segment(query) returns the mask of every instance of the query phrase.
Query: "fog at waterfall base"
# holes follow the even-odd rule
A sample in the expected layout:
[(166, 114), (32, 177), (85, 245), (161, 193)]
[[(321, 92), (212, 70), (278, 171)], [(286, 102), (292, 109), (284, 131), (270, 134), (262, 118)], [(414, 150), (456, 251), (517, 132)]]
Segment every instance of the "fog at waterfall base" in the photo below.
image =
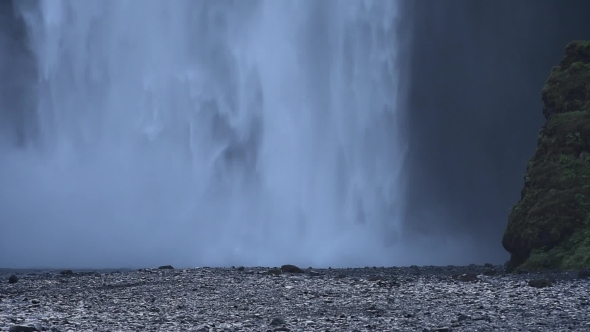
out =
[(518, 201), (526, 165), (536, 146), (537, 133), (543, 122), (540, 89), (570, 40), (588, 38), (587, 1), (513, 1), (477, 2), (466, 0), (432, 2), (428, 0), (402, 1), (257, 1), (63, 1), (0, 1), (0, 154), (0, 267), (141, 267), (172, 264), (178, 267), (299, 264), (303, 266), (442, 265), (492, 262), (501, 263), (508, 258), (500, 243), (510, 208)]
[(30, 56), (15, 72), (20, 83), (6, 83), (19, 95), (3, 93), (3, 118), (0, 173), (0, 214), (4, 239), (0, 245), (2, 266), (130, 267), (163, 264), (182, 266), (207, 265), (277, 265), (285, 262), (318, 266), (392, 265), (409, 262), (408, 250), (400, 241), (404, 183), (402, 173), (405, 151), (401, 105), (398, 3), (379, 1), (341, 3), (337, 1), (314, 2), (234, 1), (161, 1), (94, 2), (64, 1), (14, 2), (14, 25), (22, 24), (21, 44), (12, 42), (2, 56), (9, 58), (18, 50)]

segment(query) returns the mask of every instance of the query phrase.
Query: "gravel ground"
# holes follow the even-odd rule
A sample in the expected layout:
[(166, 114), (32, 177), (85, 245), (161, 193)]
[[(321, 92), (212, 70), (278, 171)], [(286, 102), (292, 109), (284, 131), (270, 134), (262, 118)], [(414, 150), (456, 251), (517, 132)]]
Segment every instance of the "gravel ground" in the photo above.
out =
[[(577, 273), (505, 274), (501, 266), (471, 266), (463, 267), (426, 267), (339, 269), (301, 269), (291, 266), (279, 268), (242, 268), (144, 269), (137, 271), (15, 271), (0, 270), (0, 331), (218, 331), (519, 331), (590, 331), (590, 279), (579, 278)], [(19, 279), (9, 284), (8, 278), (13, 274)]]

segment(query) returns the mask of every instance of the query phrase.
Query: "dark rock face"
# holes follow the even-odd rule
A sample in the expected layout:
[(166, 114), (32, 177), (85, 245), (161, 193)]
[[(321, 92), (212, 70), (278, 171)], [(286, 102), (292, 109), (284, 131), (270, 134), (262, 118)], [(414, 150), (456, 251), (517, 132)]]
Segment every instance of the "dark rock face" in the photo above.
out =
[(288, 264), (286, 265), (281, 266), (281, 271), (287, 273), (304, 273), (304, 270), (294, 265)]
[(13, 284), (18, 282), (18, 277), (15, 275), (11, 275), (8, 280), (8, 283)]
[(539, 279), (533, 279), (528, 281), (528, 285), (535, 288), (539, 288), (552, 287), (553, 285), (553, 281), (549, 279), (543, 278)]
[(540, 131), (537, 150), (528, 164), (520, 200), (512, 209), (502, 243), (504, 247), (512, 255), (507, 270), (518, 268), (531, 270), (554, 269), (578, 269), (590, 266), (590, 41), (574, 41), (565, 48), (565, 55), (559, 66), (554, 67), (542, 91), (542, 99), (544, 103), (543, 113), (547, 121)]
[(17, 325), (9, 328), (9, 332), (33, 332), (38, 331), (40, 330), (34, 327)]
[(493, 276), (497, 274), (497, 271), (495, 269), (491, 268), (492, 269), (489, 269), (483, 272), (484, 275), (487, 276)]
[(457, 275), (453, 275), (452, 278), (459, 281), (466, 282), (478, 282), (479, 280), (477, 274), (473, 273), (464, 273), (466, 274)]

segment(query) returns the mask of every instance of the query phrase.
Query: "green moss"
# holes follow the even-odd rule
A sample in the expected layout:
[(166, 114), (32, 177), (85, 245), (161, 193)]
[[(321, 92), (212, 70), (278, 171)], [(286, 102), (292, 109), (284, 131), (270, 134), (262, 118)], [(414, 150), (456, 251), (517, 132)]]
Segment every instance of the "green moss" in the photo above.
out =
[(565, 136), (572, 135), (577, 136), (580, 141), (582, 140), (582, 133), (587, 134), (590, 132), (590, 114), (589, 112), (577, 110), (572, 112), (556, 114), (547, 122), (546, 128), (542, 131), (547, 135)]
[(542, 91), (542, 98), (545, 105), (544, 113), (547, 119), (552, 115), (556, 113), (560, 113), (578, 111), (590, 111), (590, 85), (587, 84), (590, 78), (590, 49), (588, 46), (589, 42), (584, 41), (582, 42), (574, 42), (566, 47), (566, 54), (559, 66), (553, 69)]
[(502, 242), (507, 251), (511, 253), (511, 263), (513, 267), (520, 265), (527, 269), (568, 268), (590, 267), (590, 58), (590, 42), (578, 41), (567, 46), (564, 58), (558, 67), (553, 69), (542, 92), (545, 107), (543, 111), (548, 121), (539, 133), (537, 149), (527, 166), (521, 199), (512, 209), (509, 216), (509, 222)]
[[(526, 261), (523, 267), (527, 269), (544, 268), (577, 268), (579, 264), (590, 266), (590, 192), (590, 157), (581, 158), (570, 155), (560, 155), (556, 156), (546, 155), (543, 159), (535, 160), (529, 167), (525, 180), (525, 189), (523, 197), (513, 208), (509, 217), (509, 223), (503, 241), (506, 248), (520, 255), (522, 261)], [(573, 261), (567, 257), (577, 257)]]
[(569, 146), (570, 145), (579, 144), (581, 141), (581, 137), (580, 132), (575, 132), (573, 133), (568, 133), (567, 136), (567, 140), (566, 144)]
[(565, 51), (564, 57), (560, 63), (560, 67), (565, 69), (574, 63), (578, 62), (585, 63), (590, 63), (590, 41), (574, 41), (566, 46)]
[(521, 269), (534, 271), (547, 269), (576, 270), (590, 266), (590, 219), (587, 219), (583, 228), (561, 243), (560, 245), (553, 248), (545, 248), (534, 249), (526, 262), (518, 267)]

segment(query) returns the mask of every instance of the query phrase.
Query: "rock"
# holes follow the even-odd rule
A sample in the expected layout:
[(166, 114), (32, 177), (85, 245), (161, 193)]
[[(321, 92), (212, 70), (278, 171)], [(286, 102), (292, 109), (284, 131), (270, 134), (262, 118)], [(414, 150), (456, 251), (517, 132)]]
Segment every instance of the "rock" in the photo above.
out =
[(71, 270), (63, 270), (59, 273), (62, 275), (73, 275), (73, 271)]
[(464, 274), (458, 275), (453, 275), (452, 278), (459, 281), (466, 282), (475, 282), (479, 281), (479, 279), (475, 273), (468, 273)]
[(588, 83), (590, 79), (590, 41), (574, 41), (566, 47), (564, 57), (558, 66), (554, 67), (542, 91), (543, 111), (546, 121), (539, 134), (537, 149), (528, 164), (520, 201), (512, 208), (502, 242), (503, 246), (511, 255), (507, 270), (511, 272), (518, 267), (533, 271), (542, 270), (563, 269), (572, 270), (590, 267), (590, 241), (585, 240), (590, 237), (590, 92)]
[(8, 331), (11, 332), (31, 332), (40, 331), (35, 327), (23, 326), (19, 325), (15, 325), (15, 326), (10, 327)]
[(540, 288), (551, 287), (554, 285), (553, 284), (552, 280), (546, 278), (542, 278), (540, 279), (533, 279), (528, 281), (528, 285), (535, 288)]
[(385, 277), (380, 275), (374, 275), (372, 276), (371, 276), (366, 280), (371, 281), (385, 281), (389, 279)]
[(485, 262), (484, 267), (490, 269), (494, 267), (494, 265), (490, 263), (486, 263)]
[(18, 277), (15, 275), (11, 275), (8, 279), (8, 283), (13, 284), (18, 282)]
[(497, 271), (494, 269), (490, 269), (485, 271), (482, 273), (486, 276), (493, 276), (497, 274)]
[(294, 265), (286, 264), (288, 265), (284, 265), (280, 268), (282, 272), (289, 273), (304, 273), (304, 270)]
[(469, 320), (470, 318), (470, 317), (464, 314), (460, 314), (462, 313), (458, 314), (457, 321), (461, 322), (462, 321)]
[(285, 320), (281, 317), (274, 317), (269, 324), (271, 326), (278, 326), (283, 325), (285, 324)]
[(241, 266), (236, 269), (239, 271), (244, 271), (245, 269), (245, 267), (243, 266)]
[(430, 331), (433, 332), (450, 332), (453, 330), (450, 328), (446, 327), (442, 327), (440, 328), (436, 328)]
[(268, 269), (267, 274), (272, 275), (278, 275), (282, 274), (282, 270), (277, 268), (274, 268), (269, 270)]
[(590, 269), (583, 269), (578, 272), (578, 278), (581, 279), (590, 279)]
[(163, 266), (159, 266), (158, 269), (161, 270), (174, 270), (174, 267), (170, 265), (165, 265)]
[[(458, 331), (510, 331), (536, 329), (540, 331), (587, 330), (584, 319), (590, 307), (590, 288), (583, 282), (563, 273), (536, 273), (525, 280), (540, 278), (557, 279), (552, 288), (540, 289), (530, 287), (523, 281), (526, 276), (510, 274), (495, 279), (493, 283), (478, 275), (485, 282), (462, 282), (448, 279), (450, 275), (456, 274), (456, 278), (470, 276), (467, 272), (484, 272), (484, 267), (465, 267), (422, 267), (422, 276), (412, 277), (412, 270), (407, 268), (348, 269), (318, 270), (324, 277), (288, 277), (278, 268), (273, 269), (284, 275), (276, 277), (267, 275), (268, 269), (261, 267), (246, 268), (242, 273), (228, 268), (188, 269), (166, 273), (154, 269), (147, 272), (125, 271), (115, 274), (103, 273), (113, 283), (106, 287), (100, 287), (100, 280), (91, 275), (77, 274), (75, 278), (61, 277), (50, 274), (27, 278), (24, 290), (6, 283), (0, 284), (0, 330), (7, 331), (12, 325), (35, 326), (38, 330), (51, 331), (51, 326), (62, 331), (117, 331), (122, 329), (137, 331), (331, 331), (420, 331), (424, 328), (451, 328)], [(392, 291), (394, 279), (402, 280), (402, 285)], [(387, 280), (368, 281), (375, 276), (386, 276)], [(346, 275), (346, 279), (335, 279), (338, 274)], [(404, 282), (409, 276), (412, 282)], [(41, 325), (30, 324), (39, 321)]]

